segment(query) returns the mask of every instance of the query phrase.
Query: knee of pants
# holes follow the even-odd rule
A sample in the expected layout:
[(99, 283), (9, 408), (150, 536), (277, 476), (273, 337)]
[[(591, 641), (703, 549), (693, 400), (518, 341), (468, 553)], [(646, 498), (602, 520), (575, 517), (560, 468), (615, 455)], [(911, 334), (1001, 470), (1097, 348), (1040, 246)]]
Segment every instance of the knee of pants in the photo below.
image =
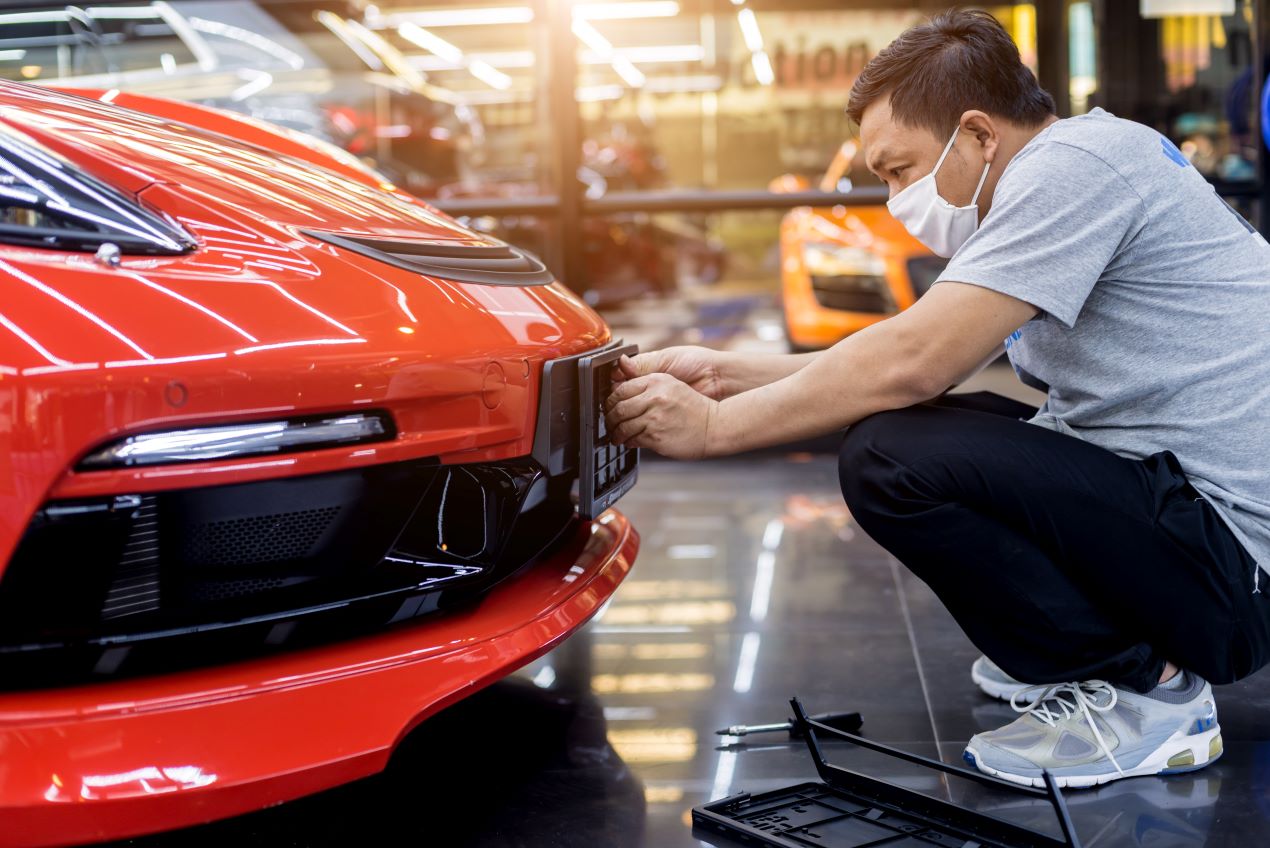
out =
[(849, 427), (839, 453), (839, 480), (844, 498), (851, 512), (859, 518), (878, 505), (885, 492), (883, 488), (876, 485), (879, 471), (893, 464), (892, 451), (887, 449), (903, 428), (899, 426), (906, 418), (907, 410), (892, 410), (874, 414)]

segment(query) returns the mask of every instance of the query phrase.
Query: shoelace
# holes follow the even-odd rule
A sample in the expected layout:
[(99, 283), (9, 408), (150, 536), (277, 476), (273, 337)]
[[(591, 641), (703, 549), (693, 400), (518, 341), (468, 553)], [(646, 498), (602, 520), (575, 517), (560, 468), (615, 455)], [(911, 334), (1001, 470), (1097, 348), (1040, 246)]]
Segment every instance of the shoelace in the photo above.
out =
[[(1086, 720), (1101, 750), (1120, 774), (1124, 773), (1103, 737), (1094, 718), (1094, 713), (1106, 713), (1114, 709), (1118, 701), (1118, 692), (1109, 682), (1098, 680), (1090, 681), (1032, 686), (1016, 691), (1011, 698), (1011, 706), (1017, 712), (1030, 714), (1051, 727), (1055, 726), (1057, 722), (1078, 714)], [(1019, 696), (1040, 689), (1040, 694), (1021, 706), (1018, 701)], [(1094, 698), (1104, 694), (1109, 695), (1107, 703), (1100, 705)]]

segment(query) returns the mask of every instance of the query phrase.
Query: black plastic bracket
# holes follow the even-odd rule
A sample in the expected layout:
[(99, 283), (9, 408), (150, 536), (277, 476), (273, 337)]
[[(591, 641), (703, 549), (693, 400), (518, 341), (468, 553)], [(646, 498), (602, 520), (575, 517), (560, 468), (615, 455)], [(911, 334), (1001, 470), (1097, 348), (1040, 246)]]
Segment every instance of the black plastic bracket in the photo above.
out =
[[(791, 701), (795, 725), (806, 742), (820, 779), (831, 788), (869, 801), (879, 807), (941, 823), (969, 836), (982, 838), (997, 844), (1017, 845), (1021, 848), (1081, 848), (1060, 788), (1049, 771), (1043, 772), (1044, 789), (1019, 785), (980, 772), (954, 766), (879, 743), (811, 719), (797, 697)], [(1061, 839), (923, 794), (896, 784), (829, 763), (824, 756), (819, 738), (820, 734), (898, 759), (985, 785), (1048, 800), (1053, 808), (1063, 835)]]

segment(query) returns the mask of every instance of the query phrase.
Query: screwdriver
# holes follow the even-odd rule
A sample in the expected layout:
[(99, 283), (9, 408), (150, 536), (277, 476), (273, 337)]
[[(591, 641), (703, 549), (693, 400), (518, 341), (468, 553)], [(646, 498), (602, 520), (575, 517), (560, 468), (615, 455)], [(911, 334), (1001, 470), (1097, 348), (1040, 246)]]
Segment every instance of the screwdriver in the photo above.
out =
[[(801, 734), (793, 718), (780, 723), (752, 725), (735, 725), (715, 731), (717, 735), (724, 736), (741, 737), (751, 734), (787, 731), (791, 739), (802, 738)], [(860, 729), (863, 720), (859, 712), (848, 712), (846, 713), (827, 713), (810, 716), (810, 720), (815, 721), (846, 732), (854, 732)]]

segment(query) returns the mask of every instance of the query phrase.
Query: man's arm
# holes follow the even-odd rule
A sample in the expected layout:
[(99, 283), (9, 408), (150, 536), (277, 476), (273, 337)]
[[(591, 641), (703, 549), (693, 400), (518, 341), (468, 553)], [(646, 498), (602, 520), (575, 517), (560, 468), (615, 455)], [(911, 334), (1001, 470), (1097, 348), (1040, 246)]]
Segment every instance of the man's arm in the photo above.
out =
[(709, 398), (720, 400), (771, 383), (789, 376), (812, 362), (822, 352), (815, 352), (795, 355), (728, 352), (697, 346), (675, 346), (643, 353), (630, 358), (623, 357), (614, 373), (614, 382), (618, 383), (655, 373), (667, 374), (687, 384)]
[(852, 335), (789, 377), (722, 401), (711, 425), (707, 454), (728, 454), (819, 435), (845, 427), (877, 412), (905, 407), (933, 398), (976, 373), (1001, 344), (1003, 339), (1037, 313), (1036, 307), (1007, 295), (973, 285), (947, 282), (934, 286), (927, 295), (901, 314)]
[(1009, 334), (1038, 313), (1037, 307), (1012, 297), (974, 285), (948, 282), (939, 284), (905, 312), (854, 334), (783, 378), (719, 401), (710, 400), (667, 374), (651, 374), (621, 383), (608, 401), (610, 428), (617, 440), (679, 458), (724, 455), (812, 437), (840, 429), (876, 412), (908, 406), (934, 397), (973, 374)]

